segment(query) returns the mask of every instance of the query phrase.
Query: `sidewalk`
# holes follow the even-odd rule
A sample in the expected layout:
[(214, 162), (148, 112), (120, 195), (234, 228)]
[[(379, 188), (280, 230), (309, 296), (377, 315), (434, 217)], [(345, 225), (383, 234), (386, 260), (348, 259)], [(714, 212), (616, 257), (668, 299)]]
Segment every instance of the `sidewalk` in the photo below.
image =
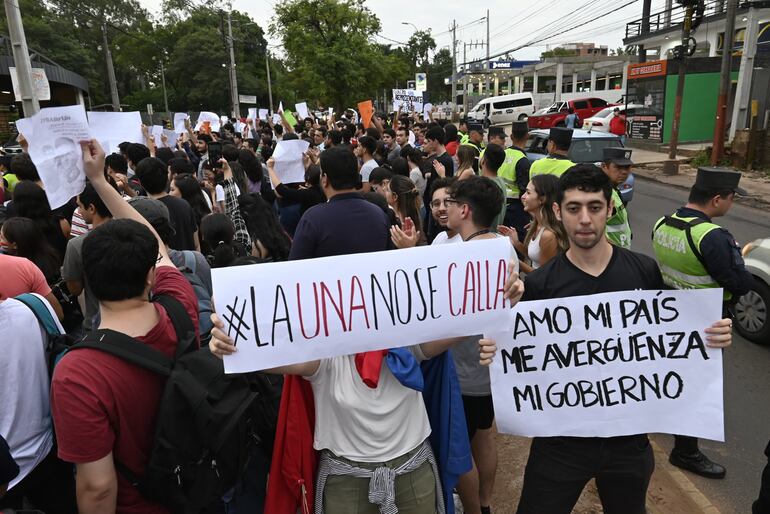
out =
[[(634, 149), (632, 159), (635, 163), (633, 172), (637, 177), (671, 185), (688, 191), (695, 181), (697, 170), (689, 165), (689, 158), (682, 156), (677, 159), (680, 163), (679, 175), (667, 176), (662, 173), (663, 163), (668, 158), (667, 154), (638, 149)], [(744, 172), (739, 185), (749, 193), (749, 197), (736, 197), (736, 201), (753, 207), (766, 208), (770, 205), (770, 175), (755, 171)]]
[[(689, 480), (686, 475), (668, 463), (668, 458), (655, 443), (655, 436), (651, 437), (656, 464), (647, 495), (647, 514), (720, 514)], [(529, 451), (530, 439), (526, 438), (497, 434), (499, 462), (491, 511), (499, 513), (509, 513), (514, 512), (520, 496), (525, 466)], [(574, 510), (573, 514), (600, 514), (602, 510), (595, 485), (592, 480), (585, 489)]]

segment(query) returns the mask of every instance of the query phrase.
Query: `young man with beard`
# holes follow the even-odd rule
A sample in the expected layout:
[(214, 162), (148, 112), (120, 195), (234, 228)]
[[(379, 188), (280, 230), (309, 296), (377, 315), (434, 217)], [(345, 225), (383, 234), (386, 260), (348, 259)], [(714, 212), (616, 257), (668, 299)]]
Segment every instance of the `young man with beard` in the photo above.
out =
[[(593, 164), (583, 164), (572, 167), (560, 178), (557, 199), (552, 208), (563, 225), (570, 241), (569, 251), (558, 255), (526, 277), (523, 301), (559, 298), (624, 291), (666, 289), (660, 270), (652, 258), (612, 245), (605, 236), (605, 226), (612, 213), (611, 194), (612, 186), (606, 174)], [(567, 514), (571, 512), (587, 482), (595, 478), (604, 514), (644, 514), (647, 489), (654, 466), (654, 457), (646, 433), (615, 437), (535, 437), (532, 443), (517, 514)], [(731, 344), (731, 321), (723, 318), (706, 329), (708, 347), (723, 348)], [(481, 346), (481, 363), (490, 364), (496, 352), (496, 346)]]

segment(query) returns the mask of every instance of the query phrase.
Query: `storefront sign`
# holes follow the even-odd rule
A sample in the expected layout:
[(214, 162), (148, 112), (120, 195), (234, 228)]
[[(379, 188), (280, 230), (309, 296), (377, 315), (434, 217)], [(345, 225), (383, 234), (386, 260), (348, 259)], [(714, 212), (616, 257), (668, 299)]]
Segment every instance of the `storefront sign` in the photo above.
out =
[(665, 76), (667, 71), (667, 63), (666, 59), (661, 61), (653, 61), (637, 64), (630, 64), (628, 68), (628, 79), (632, 80), (635, 79)]

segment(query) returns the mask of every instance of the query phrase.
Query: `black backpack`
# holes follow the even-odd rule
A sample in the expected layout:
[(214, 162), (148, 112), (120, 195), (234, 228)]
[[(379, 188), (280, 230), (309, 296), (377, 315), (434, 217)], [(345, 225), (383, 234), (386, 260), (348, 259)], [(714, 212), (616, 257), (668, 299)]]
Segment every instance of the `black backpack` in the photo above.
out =
[(194, 514), (201, 513), (218, 504), (221, 498), (241, 478), (253, 449), (259, 445), (266, 454), (272, 451), (281, 393), (282, 377), (258, 373), (225, 375), (222, 360), (211, 354), (208, 348), (195, 349), (195, 336), (192, 321), (181, 303), (170, 296), (159, 296), (154, 299), (166, 309), (174, 325), (179, 341), (174, 359), (124, 334), (110, 330), (95, 330), (70, 349), (91, 348), (109, 353), (138, 366), (168, 377), (162, 395), (156, 423), (153, 445), (145, 471), (140, 477), (116, 460), (116, 469), (137, 487), (144, 497), (168, 506), (175, 513)]

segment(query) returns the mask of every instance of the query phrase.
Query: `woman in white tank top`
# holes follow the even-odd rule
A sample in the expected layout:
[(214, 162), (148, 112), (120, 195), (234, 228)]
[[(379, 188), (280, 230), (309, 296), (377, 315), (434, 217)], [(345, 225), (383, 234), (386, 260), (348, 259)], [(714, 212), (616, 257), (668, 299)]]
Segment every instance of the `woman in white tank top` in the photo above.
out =
[(527, 257), (532, 263), (520, 262), (521, 272), (529, 273), (542, 266), (556, 255), (560, 251), (566, 251), (568, 247), (568, 241), (562, 225), (553, 212), (552, 206), (555, 201), (558, 178), (552, 175), (536, 175), (529, 183), (521, 199), (525, 211), (533, 217), (523, 244), (519, 239), (515, 229), (499, 226), (498, 231), (504, 235), (508, 235), (517, 251)]

